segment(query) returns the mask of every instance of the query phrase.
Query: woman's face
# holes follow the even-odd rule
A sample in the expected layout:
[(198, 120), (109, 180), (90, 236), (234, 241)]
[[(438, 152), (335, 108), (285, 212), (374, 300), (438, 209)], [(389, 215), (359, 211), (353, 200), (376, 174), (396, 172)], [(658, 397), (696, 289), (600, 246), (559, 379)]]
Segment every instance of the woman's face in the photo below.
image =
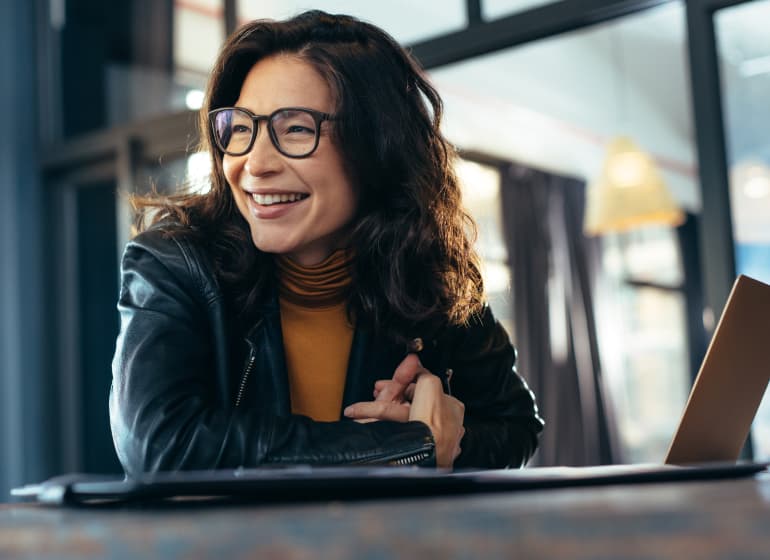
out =
[[(347, 245), (349, 228), (357, 207), (357, 194), (344, 169), (342, 154), (333, 142), (330, 128), (334, 124), (327, 121), (321, 124), (318, 147), (309, 157), (298, 159), (285, 157), (271, 144), (265, 120), (260, 120), (257, 137), (250, 152), (241, 156), (223, 155), (224, 172), (239, 210), (249, 225), (253, 242), (260, 251), (286, 255), (296, 262), (305, 266), (317, 264), (334, 251)], [(276, 55), (261, 60), (252, 67), (245, 79), (235, 106), (245, 108), (257, 115), (268, 115), (281, 107), (304, 107), (327, 113), (334, 113), (334, 102), (329, 86), (316, 70), (306, 62), (288, 55)], [(292, 195), (287, 202), (272, 202), (268, 195)]]

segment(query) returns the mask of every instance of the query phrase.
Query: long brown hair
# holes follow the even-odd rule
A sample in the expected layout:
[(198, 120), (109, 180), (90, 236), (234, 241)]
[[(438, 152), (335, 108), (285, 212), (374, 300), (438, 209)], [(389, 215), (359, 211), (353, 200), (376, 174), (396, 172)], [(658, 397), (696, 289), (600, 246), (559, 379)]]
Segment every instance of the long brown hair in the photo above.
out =
[(200, 116), (201, 149), (211, 154), (211, 190), (205, 194), (182, 194), (166, 197), (134, 198), (140, 223), (170, 220), (188, 226), (182, 231), (209, 246), (218, 275), (236, 309), (247, 315), (274, 279), (272, 257), (255, 249), (245, 220), (240, 216), (223, 172), (221, 151), (217, 150), (208, 120), (208, 111), (235, 104), (248, 71), (260, 59), (277, 54), (291, 54), (313, 66), (328, 83), (337, 104), (332, 136), (341, 151), (353, 184), (359, 189), (359, 203), (352, 238), (354, 256), (349, 310), (359, 323), (363, 321), (380, 331), (399, 338), (465, 322), (481, 309), (484, 297), (478, 257), (473, 247), (475, 225), (462, 206), (459, 185), (452, 166), (456, 153), (440, 132), (443, 107), (438, 93), (428, 82), (419, 66), (390, 36), (377, 27), (348, 16), (309, 11), (285, 21), (259, 20), (246, 24), (227, 39), (213, 68)]

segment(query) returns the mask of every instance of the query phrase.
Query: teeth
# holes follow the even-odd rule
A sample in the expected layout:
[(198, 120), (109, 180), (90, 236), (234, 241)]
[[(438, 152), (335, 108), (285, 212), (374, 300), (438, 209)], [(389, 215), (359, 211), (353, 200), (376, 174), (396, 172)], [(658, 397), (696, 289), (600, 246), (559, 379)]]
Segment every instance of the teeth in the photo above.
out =
[(260, 194), (254, 193), (252, 196), (253, 200), (258, 204), (266, 206), (279, 203), (292, 202), (300, 200), (306, 197), (307, 195), (301, 193), (281, 194)]

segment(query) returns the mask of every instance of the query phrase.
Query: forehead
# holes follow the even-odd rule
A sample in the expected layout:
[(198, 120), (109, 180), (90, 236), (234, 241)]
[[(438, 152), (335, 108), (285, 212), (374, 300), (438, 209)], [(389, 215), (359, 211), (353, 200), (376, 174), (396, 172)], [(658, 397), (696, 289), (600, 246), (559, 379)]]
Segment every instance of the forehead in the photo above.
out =
[(334, 108), (330, 89), (325, 80), (312, 65), (294, 56), (288, 55), (275, 55), (260, 60), (250, 69), (242, 85), (236, 105), (246, 108), (257, 114), (267, 114), (281, 107), (299, 106), (315, 109), (325, 112), (332, 112)]

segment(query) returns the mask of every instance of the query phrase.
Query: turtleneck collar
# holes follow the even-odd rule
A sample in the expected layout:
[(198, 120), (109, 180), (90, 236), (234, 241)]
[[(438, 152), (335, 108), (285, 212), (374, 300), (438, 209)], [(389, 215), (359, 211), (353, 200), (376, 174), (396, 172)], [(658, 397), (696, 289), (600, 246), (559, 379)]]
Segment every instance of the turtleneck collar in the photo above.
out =
[(279, 279), (280, 297), (288, 302), (305, 307), (329, 307), (345, 301), (351, 281), (350, 270), (352, 259), (352, 251), (340, 249), (335, 251), (324, 260), (316, 265), (305, 267), (282, 255), (276, 256), (276, 263)]

